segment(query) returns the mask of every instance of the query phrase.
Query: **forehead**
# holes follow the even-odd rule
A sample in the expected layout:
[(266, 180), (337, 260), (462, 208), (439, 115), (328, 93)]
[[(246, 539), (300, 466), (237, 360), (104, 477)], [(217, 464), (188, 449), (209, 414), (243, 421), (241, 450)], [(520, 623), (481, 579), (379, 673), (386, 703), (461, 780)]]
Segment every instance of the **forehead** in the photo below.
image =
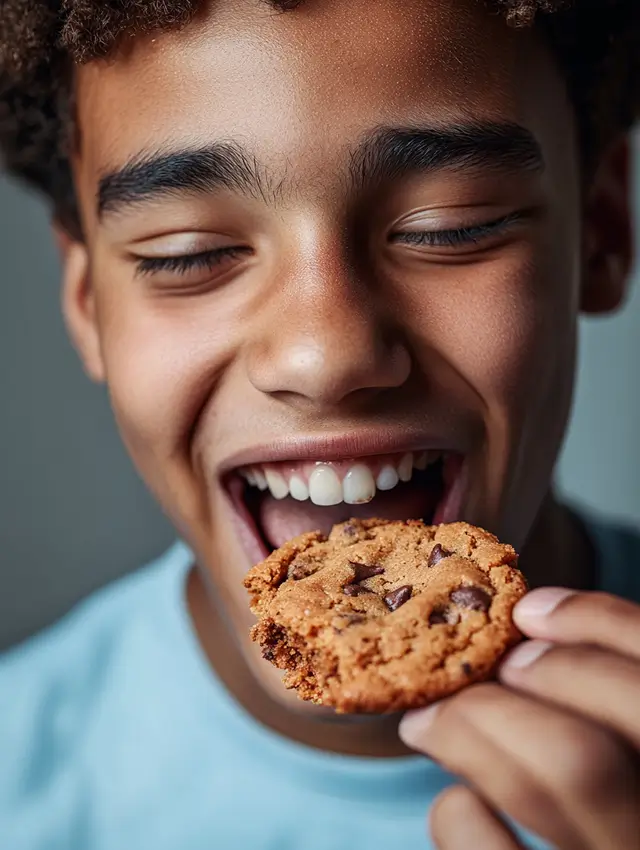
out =
[(238, 140), (258, 153), (262, 161), (299, 171), (327, 168), (327, 156), (340, 157), (350, 142), (379, 125), (458, 123), (473, 120), (507, 120), (529, 127), (543, 143), (551, 125), (568, 130), (565, 92), (553, 63), (535, 33), (511, 30), (479, 0), (307, 0), (296, 10), (277, 14), (262, 0), (227, 0), (204, 6), (199, 16), (184, 30), (138, 38), (112, 60), (92, 63), (79, 71), (77, 93), (84, 169), (96, 174), (118, 166), (139, 154), (208, 144), (214, 139)]

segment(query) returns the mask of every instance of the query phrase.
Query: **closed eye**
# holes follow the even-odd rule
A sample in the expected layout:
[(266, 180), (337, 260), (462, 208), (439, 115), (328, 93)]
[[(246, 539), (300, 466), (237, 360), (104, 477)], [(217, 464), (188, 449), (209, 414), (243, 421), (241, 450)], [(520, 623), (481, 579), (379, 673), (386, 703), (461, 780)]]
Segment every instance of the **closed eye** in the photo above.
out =
[(404, 244), (412, 247), (443, 248), (452, 248), (477, 245), (492, 237), (498, 236), (507, 231), (509, 227), (523, 218), (522, 213), (512, 213), (496, 220), (489, 222), (462, 228), (438, 230), (404, 231), (393, 233), (390, 237), (392, 242)]
[(162, 272), (168, 272), (180, 275), (185, 275), (192, 271), (203, 270), (212, 270), (221, 265), (225, 260), (245, 256), (250, 249), (242, 246), (225, 246), (219, 248), (192, 254), (161, 257), (150, 257), (140, 258), (137, 263), (137, 273), (141, 276), (150, 276)]

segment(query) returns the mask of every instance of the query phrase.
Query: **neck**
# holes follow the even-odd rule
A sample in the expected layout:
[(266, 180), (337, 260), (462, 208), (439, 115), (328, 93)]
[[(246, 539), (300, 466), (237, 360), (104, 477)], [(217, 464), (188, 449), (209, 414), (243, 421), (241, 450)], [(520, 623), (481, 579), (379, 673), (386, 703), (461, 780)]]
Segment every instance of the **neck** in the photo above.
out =
[[(343, 754), (376, 757), (395, 757), (410, 754), (397, 736), (398, 716), (362, 718), (343, 718), (333, 714), (320, 717), (306, 713), (302, 705), (299, 711), (271, 697), (253, 675), (236, 639), (227, 629), (215, 601), (208, 592), (199, 570), (193, 569), (190, 574), (187, 590), (188, 605), (199, 640), (216, 674), (235, 698), (259, 723), (284, 736), (311, 747)], [(593, 555), (586, 535), (578, 519), (550, 495), (544, 503), (520, 558), (520, 565), (532, 588), (549, 584), (588, 589), (593, 583)]]
[(567, 507), (551, 494), (545, 499), (519, 560), (519, 567), (525, 575), (531, 589), (550, 585), (585, 590), (593, 588), (595, 584), (595, 555), (581, 520)]

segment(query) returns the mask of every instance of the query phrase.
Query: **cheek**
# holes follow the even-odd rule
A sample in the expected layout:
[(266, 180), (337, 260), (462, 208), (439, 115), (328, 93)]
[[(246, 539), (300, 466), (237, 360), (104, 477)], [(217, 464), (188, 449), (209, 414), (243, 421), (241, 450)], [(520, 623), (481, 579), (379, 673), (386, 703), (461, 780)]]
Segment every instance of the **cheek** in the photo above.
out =
[(570, 257), (561, 258), (541, 251), (529, 251), (525, 254), (486, 262), (469, 271), (470, 267), (449, 271), (438, 284), (439, 297), (424, 298), (412, 307), (422, 326), (421, 334), (458, 376), (475, 397), (478, 404), (495, 415), (508, 410), (511, 417), (530, 408), (535, 397), (548, 394), (562, 371), (572, 370), (576, 315), (577, 267)]
[(221, 324), (176, 303), (130, 298), (101, 304), (99, 312), (108, 382), (113, 406), (124, 440), (136, 461), (144, 465), (147, 458), (166, 459), (174, 456), (179, 460), (186, 456), (194, 423), (216, 384), (224, 364), (228, 360), (226, 339), (216, 329)]

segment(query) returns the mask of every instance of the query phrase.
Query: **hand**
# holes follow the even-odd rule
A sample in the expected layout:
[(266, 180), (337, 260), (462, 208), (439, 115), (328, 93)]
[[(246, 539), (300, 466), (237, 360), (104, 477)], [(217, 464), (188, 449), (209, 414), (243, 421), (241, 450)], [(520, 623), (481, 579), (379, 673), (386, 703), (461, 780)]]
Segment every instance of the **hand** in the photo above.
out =
[(400, 734), (406, 744), (428, 755), (467, 781), (470, 787), (454, 786), (438, 798), (431, 812), (431, 829), (438, 850), (520, 850), (523, 846), (498, 813), (504, 813), (560, 850), (640, 850), (640, 606), (602, 593), (578, 593), (557, 588), (545, 588), (531, 592), (515, 607), (514, 618), (520, 630), (533, 639), (516, 647), (499, 667), (498, 682), (475, 685), (425, 710), (407, 714), (400, 725)]

